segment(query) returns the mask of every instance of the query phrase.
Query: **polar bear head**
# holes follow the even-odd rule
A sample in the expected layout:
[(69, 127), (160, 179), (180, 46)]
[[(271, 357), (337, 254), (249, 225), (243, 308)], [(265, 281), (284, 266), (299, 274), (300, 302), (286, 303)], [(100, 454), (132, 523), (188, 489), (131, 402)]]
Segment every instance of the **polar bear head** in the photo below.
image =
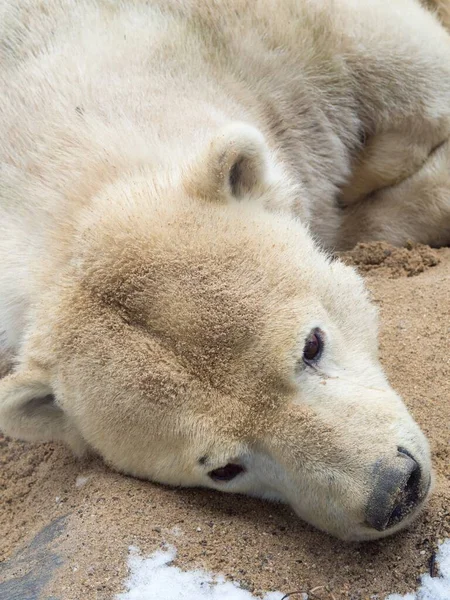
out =
[(36, 303), (16, 370), (0, 383), (0, 427), (8, 434), (29, 440), (64, 440), (78, 453), (89, 447), (121, 472), (173, 485), (202, 486), (290, 503), (299, 516), (327, 532), (345, 539), (372, 539), (395, 532), (415, 518), (429, 491), (431, 475), (428, 442), (385, 377), (377, 356), (377, 315), (360, 278), (353, 270), (321, 252), (298, 219), (266, 207), (274, 198), (287, 205), (292, 190), (273, 175), (272, 158), (260, 133), (246, 126), (233, 126), (216, 135), (196, 160), (177, 173), (156, 174), (143, 171), (124, 175), (105, 189), (81, 219), (67, 270)]

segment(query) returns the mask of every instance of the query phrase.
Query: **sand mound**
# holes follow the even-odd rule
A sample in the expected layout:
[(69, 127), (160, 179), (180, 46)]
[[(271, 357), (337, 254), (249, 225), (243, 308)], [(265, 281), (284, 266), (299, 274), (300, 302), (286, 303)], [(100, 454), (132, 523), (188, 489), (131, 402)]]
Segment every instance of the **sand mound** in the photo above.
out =
[(201, 490), (176, 490), (115, 474), (95, 458), (77, 461), (60, 444), (33, 445), (1, 439), (1, 490), (0, 549), (4, 563), (0, 568), (1, 600), (111, 600), (124, 589), (129, 545), (139, 547), (143, 555), (150, 555), (167, 544), (177, 547), (176, 565), (184, 570), (198, 568), (224, 575), (255, 594), (273, 590), (310, 592), (310, 600), (350, 600), (383, 599), (390, 593), (413, 592), (418, 586), (418, 577), (429, 570), (437, 576), (432, 557), (439, 543), (450, 536), (450, 459), (449, 436), (450, 408), (450, 248), (437, 251), (422, 247), (398, 250), (379, 243), (359, 246), (345, 258), (370, 275), (367, 282), (381, 311), (381, 358), (391, 380), (430, 439), (436, 473), (435, 491), (430, 503), (417, 523), (408, 531), (387, 540), (358, 545), (339, 542), (301, 522), (287, 507)]
[(351, 251), (342, 254), (341, 258), (348, 264), (355, 267), (362, 273), (367, 273), (380, 275), (394, 278), (406, 276), (407, 277), (418, 275), (426, 270), (439, 264), (440, 260), (439, 252), (427, 246), (419, 244), (409, 245), (404, 248), (398, 248), (384, 242), (374, 242), (370, 243), (360, 243)]

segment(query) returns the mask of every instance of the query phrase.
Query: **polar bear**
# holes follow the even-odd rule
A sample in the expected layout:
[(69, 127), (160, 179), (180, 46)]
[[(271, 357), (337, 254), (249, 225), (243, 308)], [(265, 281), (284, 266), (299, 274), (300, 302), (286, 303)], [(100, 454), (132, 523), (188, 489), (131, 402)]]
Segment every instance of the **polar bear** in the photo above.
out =
[(126, 0), (117, 3), (106, 0), (5, 0), (0, 6), (0, 258), (0, 326), (2, 355), (12, 357), (13, 371), (0, 381), (0, 429), (23, 440), (62, 440), (76, 452), (94, 451), (118, 471), (172, 485), (202, 486), (290, 503), (299, 516), (325, 531), (347, 540), (376, 539), (404, 528), (417, 516), (429, 493), (431, 478), (430, 452), (425, 437), (385, 377), (377, 356), (377, 313), (358, 274), (332, 257), (330, 250), (348, 248), (358, 240), (386, 239), (398, 245), (409, 239), (438, 245), (450, 242), (450, 38), (435, 16), (414, 0), (258, 0)]

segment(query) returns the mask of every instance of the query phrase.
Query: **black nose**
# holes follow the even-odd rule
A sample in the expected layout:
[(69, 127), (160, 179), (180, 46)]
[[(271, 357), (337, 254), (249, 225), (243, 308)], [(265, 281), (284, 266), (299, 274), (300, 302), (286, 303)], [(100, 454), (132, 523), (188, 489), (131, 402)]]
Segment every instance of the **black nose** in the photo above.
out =
[(379, 531), (383, 531), (401, 522), (420, 502), (427, 493), (423, 488), (422, 477), (420, 466), (411, 454), (403, 448), (399, 448), (396, 456), (378, 461), (373, 470), (373, 483), (372, 492), (366, 510), (366, 523), (371, 527)]

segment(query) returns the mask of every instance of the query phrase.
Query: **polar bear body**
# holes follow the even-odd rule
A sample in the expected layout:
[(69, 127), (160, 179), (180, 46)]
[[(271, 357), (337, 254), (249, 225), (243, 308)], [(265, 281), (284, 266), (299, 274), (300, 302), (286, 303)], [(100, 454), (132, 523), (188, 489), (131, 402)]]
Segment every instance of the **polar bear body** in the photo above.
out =
[[(215, 0), (92, 2), (23, 0), (3, 3), (0, 9), (0, 164), (0, 326), (3, 352), (14, 356), (15, 370), (0, 386), (0, 426), (8, 433), (26, 439), (62, 439), (79, 452), (88, 446), (124, 472), (173, 484), (225, 487), (214, 478), (225, 463), (242, 469), (225, 489), (289, 501), (301, 516), (339, 536), (362, 539), (389, 533), (408, 522), (394, 523), (390, 514), (372, 515), (376, 493), (367, 482), (374, 464), (396, 461), (397, 448), (407, 448), (398, 471), (410, 487), (414, 472), (414, 512), (428, 493), (430, 477), (429, 451), (424, 437), (386, 381), (376, 358), (376, 317), (358, 276), (321, 252), (312, 239), (328, 249), (345, 248), (359, 240), (382, 239), (440, 244), (449, 241), (450, 38), (435, 18), (413, 0), (330, 1)], [(300, 355), (312, 342), (325, 353), (323, 371)]]

